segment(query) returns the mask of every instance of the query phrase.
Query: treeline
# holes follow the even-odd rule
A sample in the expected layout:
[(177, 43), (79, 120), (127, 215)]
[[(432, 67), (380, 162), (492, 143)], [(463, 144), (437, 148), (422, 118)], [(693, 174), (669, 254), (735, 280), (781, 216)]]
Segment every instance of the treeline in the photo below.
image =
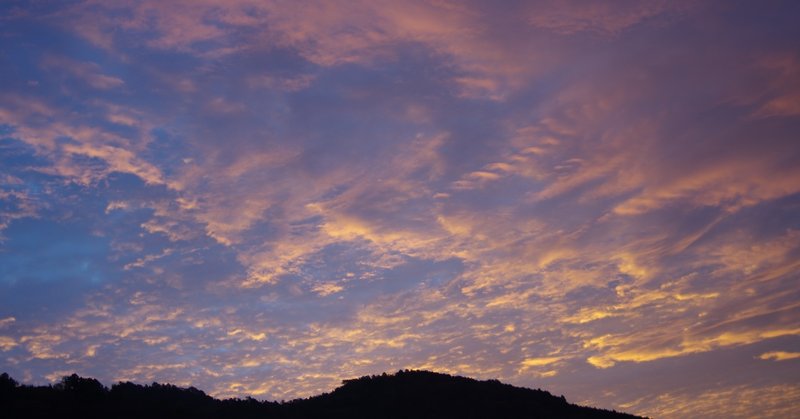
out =
[(21, 385), (5, 373), (0, 376), (0, 417), (17, 418), (38, 417), (56, 418), (63, 417), (86, 418), (173, 418), (182, 417), (207, 418), (637, 418), (632, 415), (570, 404), (562, 397), (556, 397), (546, 391), (515, 387), (495, 380), (481, 381), (431, 372), (406, 370), (390, 375), (368, 376), (343, 382), (342, 386), (331, 392), (308, 398), (282, 402), (259, 401), (252, 398), (218, 400), (193, 387), (183, 388), (168, 384), (141, 385), (128, 382), (120, 382), (108, 388), (97, 380), (76, 375), (67, 376), (54, 385), (42, 386)]

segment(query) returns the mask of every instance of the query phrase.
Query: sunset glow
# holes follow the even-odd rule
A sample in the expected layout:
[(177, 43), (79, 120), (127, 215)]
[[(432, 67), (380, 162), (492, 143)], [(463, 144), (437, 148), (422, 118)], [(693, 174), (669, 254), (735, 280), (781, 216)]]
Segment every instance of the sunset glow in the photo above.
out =
[(26, 383), (46, 384), (73, 372), (110, 384), (122, 380), (192, 385), (218, 397), (249, 396), (277, 401), (334, 389), (343, 379), (410, 367), (546, 389), (573, 402), (657, 417), (791, 417), (800, 401), (800, 1), (448, 1), (75, 0), (71, 1), (5, 1), (0, 4), (0, 370)]

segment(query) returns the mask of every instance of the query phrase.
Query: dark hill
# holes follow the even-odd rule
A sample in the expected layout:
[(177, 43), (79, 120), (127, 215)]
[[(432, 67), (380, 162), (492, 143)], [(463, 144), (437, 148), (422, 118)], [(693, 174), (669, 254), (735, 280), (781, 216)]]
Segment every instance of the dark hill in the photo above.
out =
[(51, 386), (34, 386), (20, 385), (6, 374), (0, 375), (0, 417), (22, 417), (139, 418), (182, 417), (205, 418), (471, 418), (637, 418), (633, 415), (569, 404), (563, 397), (556, 397), (545, 391), (515, 387), (495, 380), (481, 381), (431, 372), (406, 370), (390, 375), (370, 376), (344, 381), (342, 386), (329, 393), (283, 403), (260, 401), (251, 398), (218, 400), (195, 388), (181, 388), (167, 384), (138, 385), (129, 382), (115, 384), (109, 390), (96, 380), (72, 375)]

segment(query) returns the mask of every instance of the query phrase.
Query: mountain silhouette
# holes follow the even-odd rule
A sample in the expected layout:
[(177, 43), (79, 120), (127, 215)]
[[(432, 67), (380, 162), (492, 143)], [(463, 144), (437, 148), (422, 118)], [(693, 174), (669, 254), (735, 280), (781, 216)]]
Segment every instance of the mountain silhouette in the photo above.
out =
[(181, 417), (206, 418), (498, 418), (639, 418), (633, 415), (571, 404), (562, 396), (558, 397), (546, 391), (515, 387), (496, 380), (480, 381), (468, 378), (426, 371), (403, 370), (393, 374), (385, 374), (343, 381), (343, 385), (330, 392), (308, 398), (282, 402), (259, 401), (252, 398), (218, 400), (193, 387), (183, 388), (168, 384), (141, 385), (123, 381), (106, 388), (97, 380), (76, 375), (66, 376), (57, 384), (45, 386), (21, 385), (5, 373), (0, 376), (0, 417), (54, 418), (59, 417), (92, 418), (172, 418)]

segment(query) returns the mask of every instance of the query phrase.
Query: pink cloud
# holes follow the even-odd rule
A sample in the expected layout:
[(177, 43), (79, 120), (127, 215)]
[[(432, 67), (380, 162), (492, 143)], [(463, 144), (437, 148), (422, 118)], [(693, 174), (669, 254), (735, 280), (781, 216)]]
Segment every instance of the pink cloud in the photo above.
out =
[(67, 57), (51, 55), (45, 55), (42, 61), (43, 67), (51, 71), (57, 70), (60, 71), (65, 71), (74, 77), (78, 78), (94, 88), (104, 90), (119, 87), (125, 83), (122, 79), (102, 73), (100, 66), (95, 63), (87, 62), (79, 62)]

